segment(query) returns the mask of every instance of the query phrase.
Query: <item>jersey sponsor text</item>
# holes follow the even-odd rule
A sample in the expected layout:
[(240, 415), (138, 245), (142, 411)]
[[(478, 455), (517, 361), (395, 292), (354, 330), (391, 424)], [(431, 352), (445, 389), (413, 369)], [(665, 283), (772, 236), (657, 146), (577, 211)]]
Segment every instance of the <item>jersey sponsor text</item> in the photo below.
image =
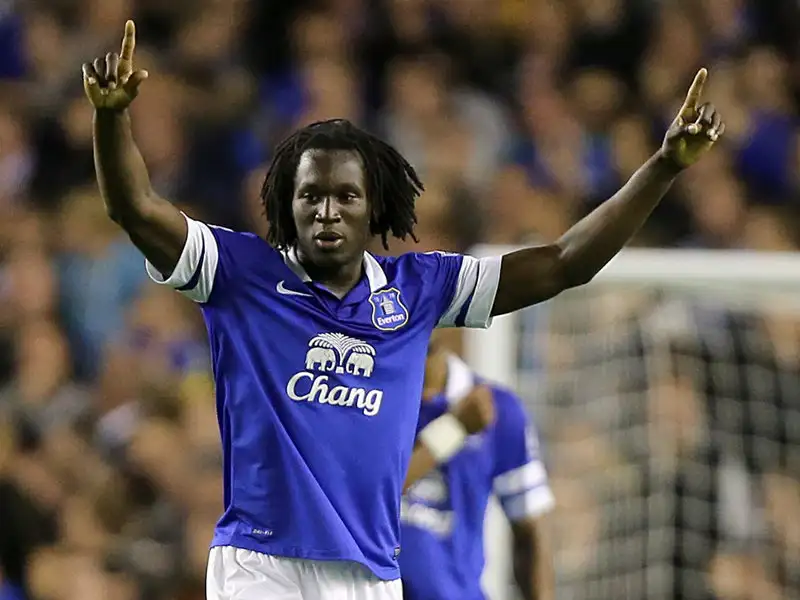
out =
[(365, 416), (372, 417), (379, 412), (383, 397), (383, 390), (341, 385), (336, 385), (327, 373), (352, 375), (367, 378), (371, 378), (375, 365), (375, 347), (360, 340), (338, 333), (323, 333), (311, 339), (306, 355), (305, 370), (294, 374), (287, 383), (286, 390), (288, 397), (295, 401), (317, 402), (334, 406), (353, 407), (360, 409)]

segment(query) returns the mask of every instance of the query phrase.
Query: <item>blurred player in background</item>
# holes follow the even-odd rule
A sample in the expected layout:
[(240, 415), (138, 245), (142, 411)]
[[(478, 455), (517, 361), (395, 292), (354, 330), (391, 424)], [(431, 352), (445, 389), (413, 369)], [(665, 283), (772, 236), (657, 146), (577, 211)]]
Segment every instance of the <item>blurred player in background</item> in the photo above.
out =
[[(429, 349), (420, 415), (418, 444), (412, 459), (413, 480), (402, 501), (401, 522), (401, 539), (403, 550), (399, 558), (406, 600), (484, 600), (480, 582), (484, 566), (484, 519), (490, 494), (497, 497), (512, 526), (514, 576), (524, 600), (553, 600), (554, 569), (539, 519), (555, 505), (544, 466), (538, 452), (538, 435), (528, 422), (521, 401), (510, 391), (481, 381), (460, 358), (444, 349), (434, 335)], [(427, 425), (460, 405), (462, 412), (470, 412), (485, 427), (484, 431), (465, 439), (462, 447), (453, 449), (454, 454), (434, 457), (426, 451)], [(423, 460), (421, 453), (431, 457)]]
[[(268, 222), (267, 239), (208, 225), (189, 218), (156, 193), (133, 137), (128, 109), (149, 74), (134, 67), (135, 26), (127, 22), (121, 54), (112, 53), (82, 66), (85, 92), (94, 109), (93, 140), (98, 184), (110, 217), (121, 226), (147, 259), (147, 270), (154, 282), (172, 287), (200, 305), (209, 334), (223, 452), (224, 510), (215, 530), (208, 566), (207, 595), (212, 600), (312, 599), (367, 600), (400, 599), (400, 500), (414, 440), (429, 339), (434, 327), (487, 327), (494, 316), (524, 308), (591, 280), (641, 226), (681, 171), (700, 157), (723, 131), (721, 119), (712, 106), (697, 103), (707, 72), (700, 70), (678, 117), (669, 128), (662, 147), (614, 197), (579, 222), (554, 243), (480, 261), (464, 255), (409, 253), (396, 258), (378, 258), (365, 251), (373, 238), (414, 237), (415, 202), (423, 188), (413, 168), (390, 145), (342, 120), (315, 123), (294, 133), (276, 149), (262, 191)], [(449, 412), (427, 425), (426, 446), (434, 457), (446, 456), (462, 445), (469, 431)]]

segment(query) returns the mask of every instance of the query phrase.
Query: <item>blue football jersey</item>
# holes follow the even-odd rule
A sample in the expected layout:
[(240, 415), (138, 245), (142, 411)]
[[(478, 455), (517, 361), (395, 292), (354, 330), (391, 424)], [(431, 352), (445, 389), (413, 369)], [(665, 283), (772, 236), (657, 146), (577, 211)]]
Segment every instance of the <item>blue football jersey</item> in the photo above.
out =
[(400, 496), (415, 436), (428, 342), (436, 326), (487, 327), (500, 273), (500, 258), (482, 259), (443, 253), (409, 254), (390, 259), (365, 254), (362, 280), (341, 300), (310, 279), (292, 251), (280, 253), (258, 236), (226, 230), (189, 219), (189, 234), (177, 267), (166, 280), (148, 263), (147, 271), (156, 282), (168, 285), (200, 304), (209, 337), (224, 461), (224, 512), (215, 529), (212, 546), (227, 545), (273, 555), (318, 560), (347, 560), (363, 564), (381, 579), (398, 579)]
[[(553, 507), (554, 499), (548, 484), (546, 472), (538, 451), (538, 437), (528, 420), (520, 400), (507, 389), (491, 385), (495, 406), (496, 422), (481, 434), (470, 436), (464, 448), (447, 463), (413, 485), (402, 499), (401, 526), (402, 552), (399, 557), (406, 600), (484, 600), (480, 582), (484, 564), (483, 529), (489, 495), (496, 494), (508, 519), (512, 522), (541, 515)], [(451, 355), (448, 365), (448, 377), (444, 394), (421, 405), (418, 429), (447, 411), (452, 403), (460, 401), (475, 386), (476, 378), (465, 363)]]

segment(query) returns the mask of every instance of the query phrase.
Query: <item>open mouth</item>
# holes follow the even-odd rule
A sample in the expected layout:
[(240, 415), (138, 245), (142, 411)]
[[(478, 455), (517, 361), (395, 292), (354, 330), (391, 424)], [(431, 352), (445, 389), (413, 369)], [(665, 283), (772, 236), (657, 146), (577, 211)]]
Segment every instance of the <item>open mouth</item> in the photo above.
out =
[(345, 241), (342, 235), (333, 231), (323, 231), (314, 235), (314, 241), (317, 246), (323, 249), (332, 249), (337, 248)]

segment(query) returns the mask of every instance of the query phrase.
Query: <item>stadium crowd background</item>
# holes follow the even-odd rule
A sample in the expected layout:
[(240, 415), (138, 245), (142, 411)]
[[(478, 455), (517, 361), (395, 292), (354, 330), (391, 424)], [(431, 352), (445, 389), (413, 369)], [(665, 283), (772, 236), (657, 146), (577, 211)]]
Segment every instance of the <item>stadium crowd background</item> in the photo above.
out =
[[(152, 74), (133, 108), (135, 133), (158, 191), (195, 216), (221, 225), (263, 231), (258, 192), (271, 146), (296, 126), (328, 117), (347, 117), (388, 137), (421, 172), (428, 190), (419, 206), (421, 244), (392, 244), (392, 251), (441, 249), (461, 252), (477, 242), (506, 243), (552, 238), (614, 190), (660, 144), (660, 136), (699, 64), (711, 68), (707, 92), (728, 122), (725, 141), (677, 184), (637, 242), (645, 245), (794, 251), (797, 241), (800, 146), (796, 117), (800, 77), (800, 16), (795, 2), (727, 0), (332, 0), (328, 2), (221, 0), (0, 0), (0, 524), (0, 599), (15, 598), (12, 584), (26, 576), (32, 598), (43, 600), (201, 599), (208, 540), (220, 506), (220, 459), (204, 329), (198, 313), (176, 294), (147, 284), (142, 258), (106, 216), (93, 180), (91, 113), (81, 89), (80, 64), (119, 46), (124, 19), (135, 17), (139, 31), (138, 63)], [(604, 361), (603, 344), (567, 360), (565, 350), (549, 358), (555, 381), (546, 389), (558, 414), (537, 414), (546, 440), (554, 439), (553, 479), (560, 506), (554, 545), (567, 599), (657, 597), (615, 581), (613, 572), (644, 573), (648, 553), (604, 555), (600, 537), (652, 540), (641, 510), (627, 511), (639, 520), (609, 534), (608, 507), (625, 507), (628, 496), (647, 499), (652, 482), (667, 485), (670, 497), (686, 497), (660, 526), (689, 532), (668, 542), (666, 563), (688, 576), (666, 597), (748, 600), (798, 597), (800, 491), (791, 402), (798, 403), (800, 334), (795, 320), (716, 318), (694, 328), (740, 339), (730, 360), (711, 360), (707, 344), (668, 342), (672, 367), (653, 380), (640, 376), (636, 395), (613, 389), (615, 423), (570, 420), (568, 409), (598, 394), (580, 387), (580, 373)], [(759, 528), (749, 522), (734, 536), (718, 523), (720, 445), (698, 441), (695, 429), (713, 430), (718, 399), (735, 399), (739, 415), (732, 445), (762, 506)], [(604, 472), (629, 473), (625, 466), (659, 450), (696, 469), (676, 467), (669, 478), (646, 477), (602, 497)], [(730, 389), (697, 384), (697, 365), (753, 365), (772, 373), (766, 391), (743, 374)], [(630, 415), (671, 422), (666, 438), (651, 430), (643, 448), (603, 432), (629, 430)], [(614, 348), (626, 359), (644, 357), (640, 318)], [(575, 339), (574, 310), (554, 326), (560, 341)], [(773, 439), (776, 452), (749, 451), (745, 439)], [(632, 370), (624, 365), (619, 379), (606, 369), (611, 388)], [(655, 406), (624, 402), (654, 396)]]

